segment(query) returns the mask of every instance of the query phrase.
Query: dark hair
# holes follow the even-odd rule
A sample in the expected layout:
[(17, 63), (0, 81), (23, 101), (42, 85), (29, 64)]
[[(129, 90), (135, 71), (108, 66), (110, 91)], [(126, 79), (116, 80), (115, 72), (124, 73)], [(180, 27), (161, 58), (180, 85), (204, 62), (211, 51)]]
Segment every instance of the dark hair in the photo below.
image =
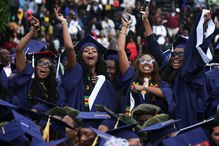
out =
[[(44, 84), (46, 88), (46, 89), (41, 86), (43, 85), (40, 85), (40, 80), (37, 75), (36, 70), (35, 68), (35, 75), (36, 75), (34, 79), (33, 78), (33, 82), (31, 88), (31, 96), (35, 96), (39, 98), (42, 98), (46, 96), (47, 94), (48, 98), (48, 101), (55, 103), (57, 99), (57, 84), (55, 76), (56, 75), (55, 70), (53, 66), (51, 66), (49, 67), (50, 73), (47, 78), (46, 78), (44, 82), (46, 84)], [(45, 100), (47, 100), (46, 98)]]
[[(106, 68), (106, 64), (100, 53), (98, 53), (98, 59), (96, 65), (96, 70), (95, 70), (98, 76), (99, 75), (104, 75), (108, 80), (109, 78), (106, 71), (107, 70)], [(83, 72), (83, 77), (86, 78), (90, 75), (91, 75), (90, 72), (87, 67), (83, 59), (82, 58), (82, 52), (84, 51), (80, 52), (77, 56), (77, 59), (78, 63), (82, 66)]]
[(143, 79), (143, 72), (142, 74), (139, 70), (139, 60), (142, 56), (147, 55), (148, 55), (153, 59), (155, 60), (153, 64), (153, 70), (151, 74), (151, 78), (152, 82), (160, 82), (161, 80), (159, 73), (160, 73), (158, 64), (157, 63), (155, 59), (152, 55), (148, 54), (143, 54), (137, 58), (134, 64), (134, 67), (137, 73), (137, 80), (141, 81), (139, 80)]

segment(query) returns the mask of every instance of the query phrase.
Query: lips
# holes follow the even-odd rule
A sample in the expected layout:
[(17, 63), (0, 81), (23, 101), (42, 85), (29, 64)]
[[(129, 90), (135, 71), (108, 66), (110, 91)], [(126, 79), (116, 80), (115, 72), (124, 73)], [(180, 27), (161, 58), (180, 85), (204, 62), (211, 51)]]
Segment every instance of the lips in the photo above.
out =
[(90, 60), (94, 60), (94, 57), (92, 56), (88, 56), (87, 59)]

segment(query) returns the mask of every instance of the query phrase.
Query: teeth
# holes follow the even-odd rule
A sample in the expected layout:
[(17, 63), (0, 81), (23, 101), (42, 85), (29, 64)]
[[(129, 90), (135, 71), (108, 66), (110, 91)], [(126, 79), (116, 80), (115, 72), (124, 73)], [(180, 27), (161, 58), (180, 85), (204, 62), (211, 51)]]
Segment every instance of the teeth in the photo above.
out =
[(145, 65), (144, 70), (149, 70), (150, 69), (147, 65), (146, 67)]

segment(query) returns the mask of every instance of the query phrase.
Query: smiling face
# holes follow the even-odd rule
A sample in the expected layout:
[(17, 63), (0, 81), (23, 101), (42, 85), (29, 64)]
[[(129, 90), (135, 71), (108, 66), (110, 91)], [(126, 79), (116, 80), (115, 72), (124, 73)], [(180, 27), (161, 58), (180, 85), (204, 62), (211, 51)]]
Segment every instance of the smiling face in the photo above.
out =
[(92, 46), (86, 46), (83, 51), (82, 54), (82, 58), (87, 66), (90, 67), (95, 67), (96, 64), (98, 59), (98, 53), (96, 48)]
[(52, 65), (52, 63), (47, 58), (43, 58), (37, 61), (36, 70), (37, 76), (41, 79), (45, 79), (49, 76), (50, 72), (50, 68)]
[(171, 59), (171, 64), (174, 70), (177, 69), (178, 69), (182, 66), (183, 60), (184, 48), (177, 48), (173, 51), (175, 52), (172, 52)]
[(116, 66), (115, 61), (111, 60), (106, 60), (107, 72), (108, 75), (111, 81), (115, 79), (116, 70)]
[(153, 72), (154, 66), (154, 62), (155, 60), (149, 55), (143, 55), (139, 60), (139, 65), (138, 63), (139, 70), (141, 73), (146, 74), (151, 74)]

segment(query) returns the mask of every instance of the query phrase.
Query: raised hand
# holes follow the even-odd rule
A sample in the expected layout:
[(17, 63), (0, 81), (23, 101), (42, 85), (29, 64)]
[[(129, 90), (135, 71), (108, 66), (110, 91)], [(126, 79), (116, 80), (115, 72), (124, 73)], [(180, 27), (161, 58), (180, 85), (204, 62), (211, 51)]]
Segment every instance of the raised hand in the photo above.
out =
[(40, 23), (38, 19), (36, 17), (32, 16), (31, 25), (31, 30), (36, 31), (38, 31), (40, 28)]
[(146, 7), (145, 12), (144, 14), (143, 12), (142, 19), (144, 21), (148, 20), (149, 12), (149, 7)]
[(58, 21), (59, 20), (61, 22), (66, 21), (66, 20), (63, 15), (64, 14), (60, 13), (60, 8), (54, 8), (55, 14), (55, 15)]
[(128, 14), (124, 13), (122, 15), (122, 26), (128, 27), (132, 24), (133, 20), (132, 16), (131, 19), (128, 21), (125, 20), (125, 15), (126, 15)]

